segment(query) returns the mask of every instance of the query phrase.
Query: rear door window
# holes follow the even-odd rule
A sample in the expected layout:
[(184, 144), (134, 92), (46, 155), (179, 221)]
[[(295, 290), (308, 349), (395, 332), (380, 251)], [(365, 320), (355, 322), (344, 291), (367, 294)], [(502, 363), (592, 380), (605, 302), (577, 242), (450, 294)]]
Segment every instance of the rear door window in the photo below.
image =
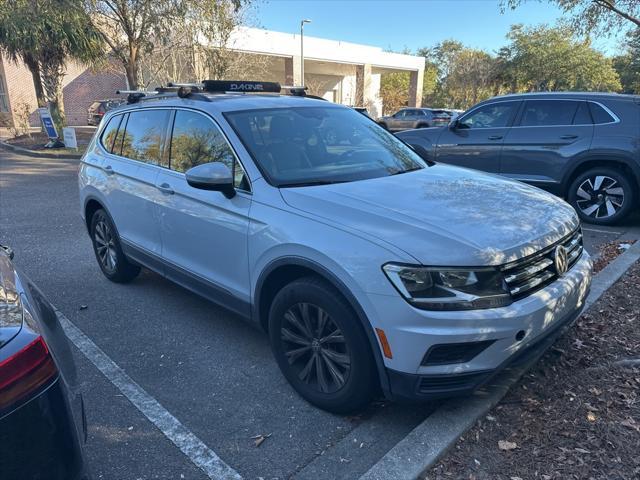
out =
[(163, 160), (163, 153), (166, 133), (170, 115), (170, 111), (163, 109), (150, 109), (130, 112), (122, 141), (122, 156), (143, 162), (161, 166), (167, 166)]
[(530, 100), (525, 103), (520, 122), (520, 126), (549, 126), (572, 125), (574, 117), (581, 102), (566, 100)]
[(116, 115), (111, 118), (105, 128), (103, 132), (101, 137), (101, 141), (103, 146), (108, 152), (113, 153), (113, 147), (122, 118), (122, 115)]

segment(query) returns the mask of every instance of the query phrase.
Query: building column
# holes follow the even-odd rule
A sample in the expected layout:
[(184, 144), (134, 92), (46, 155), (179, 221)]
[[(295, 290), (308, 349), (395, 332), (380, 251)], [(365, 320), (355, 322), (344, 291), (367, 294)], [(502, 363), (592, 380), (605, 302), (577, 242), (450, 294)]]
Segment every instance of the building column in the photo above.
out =
[(356, 65), (356, 85), (355, 106), (362, 107), (367, 107), (373, 100), (373, 96), (371, 90), (371, 64), (364, 64), (362, 65)]
[(285, 84), (291, 86), (300, 86), (304, 84), (301, 78), (301, 73), (300, 56), (294, 56), (290, 57), (284, 57), (285, 65)]
[(409, 90), (408, 107), (421, 107), (422, 103), (423, 82), (424, 78), (424, 68), (416, 71), (412, 71), (410, 74), (410, 81)]

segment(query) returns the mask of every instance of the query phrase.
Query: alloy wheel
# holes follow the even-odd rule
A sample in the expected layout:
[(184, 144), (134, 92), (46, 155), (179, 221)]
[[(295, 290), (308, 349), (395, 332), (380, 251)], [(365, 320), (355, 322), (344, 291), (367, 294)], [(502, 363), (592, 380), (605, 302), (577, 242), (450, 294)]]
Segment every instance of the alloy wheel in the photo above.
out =
[(117, 257), (115, 246), (114, 236), (109, 225), (105, 221), (101, 220), (95, 224), (94, 238), (96, 249), (99, 259), (103, 268), (109, 272), (115, 272)]
[(333, 393), (339, 390), (344, 386), (348, 379), (351, 367), (351, 359), (349, 350), (343, 334), (339, 327), (325, 310), (316, 305), (308, 303), (296, 303), (285, 312), (280, 334), (283, 343), (285, 356), (290, 366), (294, 371), (301, 382), (322, 393)]
[(623, 188), (618, 181), (611, 177), (604, 175), (598, 175), (586, 179), (580, 184), (576, 192), (576, 204), (585, 216), (597, 219), (609, 218), (616, 214), (623, 206), (625, 197), (625, 193)]

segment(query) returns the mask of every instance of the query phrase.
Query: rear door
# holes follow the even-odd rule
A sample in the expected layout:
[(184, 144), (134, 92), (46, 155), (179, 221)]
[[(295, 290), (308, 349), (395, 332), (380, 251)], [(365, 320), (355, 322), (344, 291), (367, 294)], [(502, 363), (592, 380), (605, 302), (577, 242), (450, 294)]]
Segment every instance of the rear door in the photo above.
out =
[(500, 173), (500, 158), (503, 142), (521, 104), (521, 100), (510, 100), (508, 101), (498, 101), (485, 104), (471, 110), (461, 117), (454, 128), (446, 128), (439, 137), (436, 149), (436, 160), (445, 163), (491, 172)]
[[(212, 118), (200, 112), (178, 108), (175, 112), (170, 147), (170, 169), (163, 170), (156, 179), (159, 194), (162, 240), (162, 255), (167, 277), (242, 314), (249, 314), (250, 288), (247, 249), (251, 196), (248, 178), (228, 141)], [(219, 192), (193, 188), (186, 182), (185, 173), (189, 168), (208, 162), (223, 162), (234, 172), (236, 195), (231, 199)]]
[(582, 100), (562, 99), (526, 100), (518, 119), (506, 136), (502, 151), (500, 173), (511, 178), (554, 190), (559, 187), (567, 163), (578, 155), (588, 152), (593, 136), (594, 128), (587, 102)]
[[(106, 174), (106, 196), (109, 210), (127, 253), (137, 259), (142, 254), (159, 260), (161, 252), (160, 226), (157, 207), (161, 194), (156, 187), (156, 178), (162, 167), (169, 166), (165, 153), (167, 129), (169, 125), (170, 109), (151, 109), (135, 110), (125, 114), (111, 147), (111, 152), (103, 163), (103, 169)], [(131, 251), (132, 246), (136, 251)]]

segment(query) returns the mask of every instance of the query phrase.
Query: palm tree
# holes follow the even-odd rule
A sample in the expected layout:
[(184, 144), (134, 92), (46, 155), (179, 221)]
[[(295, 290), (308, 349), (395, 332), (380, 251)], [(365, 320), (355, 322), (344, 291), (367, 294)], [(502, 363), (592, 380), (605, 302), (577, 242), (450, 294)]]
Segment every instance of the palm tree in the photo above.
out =
[(22, 60), (31, 72), (39, 106), (48, 105), (56, 127), (60, 130), (65, 122), (62, 92), (62, 82), (64, 77), (66, 64), (70, 59), (85, 63), (95, 63), (104, 57), (104, 50), (101, 36), (92, 26), (79, 0), (0, 0), (0, 50), (13, 60)]

